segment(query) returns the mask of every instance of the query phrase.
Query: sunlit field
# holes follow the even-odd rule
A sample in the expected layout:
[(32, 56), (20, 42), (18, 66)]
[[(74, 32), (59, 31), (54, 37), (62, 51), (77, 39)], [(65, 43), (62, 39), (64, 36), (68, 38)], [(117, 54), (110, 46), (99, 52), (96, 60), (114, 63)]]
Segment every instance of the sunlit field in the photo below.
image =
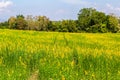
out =
[(94, 33), (67, 33), (49, 32), (45, 32), (27, 31), (7, 30), (0, 30), (0, 80), (120, 80), (120, 35), (119, 33), (115, 34), (109, 33), (104, 34)]

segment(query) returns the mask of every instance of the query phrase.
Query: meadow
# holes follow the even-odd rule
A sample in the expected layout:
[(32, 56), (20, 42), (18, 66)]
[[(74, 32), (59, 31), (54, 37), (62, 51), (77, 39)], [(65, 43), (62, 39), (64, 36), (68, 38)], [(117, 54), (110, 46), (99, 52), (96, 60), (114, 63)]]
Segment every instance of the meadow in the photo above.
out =
[(118, 33), (115, 34), (111, 33), (106, 33), (102, 34), (98, 33), (68, 33), (50, 32), (46, 32), (26, 31), (10, 30), (4, 29), (6, 30), (0, 30), (0, 80), (120, 80), (120, 34)]

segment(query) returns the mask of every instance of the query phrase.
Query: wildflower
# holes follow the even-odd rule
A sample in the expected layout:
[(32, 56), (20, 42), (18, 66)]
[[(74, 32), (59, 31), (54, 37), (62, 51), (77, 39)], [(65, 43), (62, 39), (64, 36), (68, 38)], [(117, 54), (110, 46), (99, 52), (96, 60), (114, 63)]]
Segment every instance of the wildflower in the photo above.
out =
[(22, 61), (22, 57), (20, 55), (19, 60), (20, 62), (23, 67), (26, 68), (28, 66)]
[(63, 74), (62, 76), (62, 80), (65, 80), (65, 78)]
[(59, 67), (60, 66), (60, 62), (59, 61), (57, 66)]
[(20, 72), (19, 76), (21, 77), (22, 75)]
[(11, 75), (9, 69), (7, 73), (10, 78)]
[(111, 72), (108, 72), (108, 76), (110, 73)]
[(93, 79), (95, 76), (93, 73), (92, 75)]
[(85, 75), (88, 75), (88, 72), (86, 70), (84, 71)]
[(119, 76), (120, 75), (120, 71), (118, 71)]
[(63, 54), (62, 52), (61, 57), (64, 58), (64, 53)]
[(74, 60), (71, 62), (71, 66), (73, 67), (75, 63)]
[(3, 57), (1, 58), (0, 59), (0, 66), (2, 63)]

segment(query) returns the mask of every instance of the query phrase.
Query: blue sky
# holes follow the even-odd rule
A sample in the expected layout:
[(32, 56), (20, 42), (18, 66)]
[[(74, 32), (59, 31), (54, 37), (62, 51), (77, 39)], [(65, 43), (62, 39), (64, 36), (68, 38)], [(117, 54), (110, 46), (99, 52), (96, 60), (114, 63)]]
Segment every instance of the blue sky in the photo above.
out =
[(34, 15), (32, 16), (39, 15), (44, 15), (48, 17), (52, 20), (56, 20), (69, 19), (77, 19), (77, 15), (80, 9), (81, 9), (85, 7), (93, 7), (100, 11), (102, 11), (108, 14), (111, 13), (113, 13), (120, 16), (120, 7), (119, 3), (120, 1), (118, 0), (0, 0), (0, 21), (3, 20), (7, 20), (10, 16), (14, 16), (18, 14), (22, 14), (26, 16), (27, 15)]

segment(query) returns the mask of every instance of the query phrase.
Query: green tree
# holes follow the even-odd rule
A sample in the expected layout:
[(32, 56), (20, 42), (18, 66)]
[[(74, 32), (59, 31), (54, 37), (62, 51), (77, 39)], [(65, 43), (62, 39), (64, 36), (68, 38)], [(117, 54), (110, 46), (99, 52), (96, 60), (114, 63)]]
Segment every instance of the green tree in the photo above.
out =
[(56, 31), (56, 29), (52, 22), (53, 21), (49, 21), (47, 28), (47, 31)]
[(38, 20), (34, 20), (36, 19), (31, 15), (27, 15), (26, 19), (27, 25), (26, 29), (29, 30), (36, 30), (36, 26), (38, 26), (37, 21)]
[(10, 29), (14, 29), (15, 27), (16, 22), (16, 18), (12, 16), (12, 18), (11, 16), (8, 20), (9, 27)]
[(95, 11), (95, 12), (91, 14), (90, 22), (89, 26), (90, 24), (89, 31), (90, 32), (99, 32), (103, 33), (107, 32), (106, 21), (106, 17), (105, 13), (97, 11)]
[(63, 20), (62, 23), (61, 27), (62, 25), (62, 31), (65, 32), (77, 32), (77, 26), (76, 28), (77, 25), (75, 20)]
[(25, 20), (23, 15), (17, 15), (16, 19), (15, 28), (15, 29), (24, 30), (27, 28), (27, 24), (26, 20)]
[(61, 30), (61, 32), (68, 32), (68, 27), (69, 25), (67, 20), (62, 20), (60, 28)]
[(83, 10), (82, 8), (78, 14), (78, 22), (77, 20), (78, 24), (78, 29), (83, 31), (90, 32), (106, 32), (107, 31), (106, 22), (106, 17), (105, 13), (97, 11), (96, 9), (90, 8), (83, 8)]
[(6, 22), (1, 22), (0, 24), (0, 28), (3, 29), (8, 29), (9, 28), (8, 21), (4, 21)]
[(49, 30), (54, 31), (62, 32), (60, 31), (62, 31), (61, 28), (61, 21), (52, 21), (51, 28), (49, 28)]
[(90, 21), (92, 13), (96, 11), (95, 9), (91, 8), (84, 8), (80, 10), (78, 14), (78, 28), (79, 30), (88, 31), (90, 26)]
[(109, 31), (110, 32), (117, 33), (115, 32), (119, 31), (119, 22), (117, 17), (112, 14), (110, 15), (108, 15), (107, 18), (107, 27)]
[(48, 19), (46, 16), (39, 16), (38, 15), (37, 20), (39, 24), (39, 26), (38, 30), (43, 31), (48, 31), (48, 27), (50, 23), (49, 17)]
[(119, 34), (120, 32), (120, 18), (119, 16), (118, 21), (119, 22), (118, 29)]

